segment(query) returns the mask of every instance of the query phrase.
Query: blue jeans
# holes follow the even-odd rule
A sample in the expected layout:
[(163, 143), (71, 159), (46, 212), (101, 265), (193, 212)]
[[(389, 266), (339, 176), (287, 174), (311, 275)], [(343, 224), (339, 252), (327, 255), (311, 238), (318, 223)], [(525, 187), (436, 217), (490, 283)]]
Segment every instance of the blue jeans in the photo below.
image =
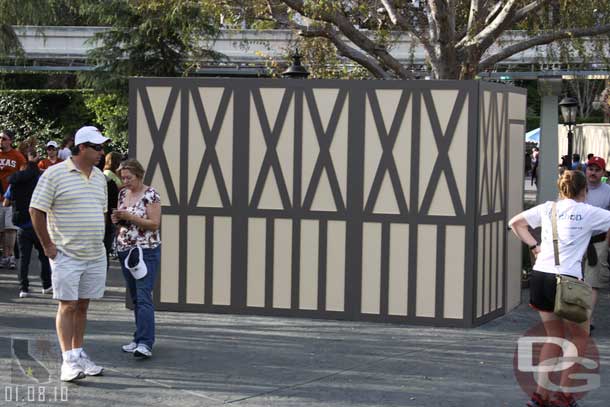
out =
[(161, 249), (160, 246), (153, 249), (143, 249), (143, 256), (148, 271), (145, 277), (138, 280), (134, 279), (130, 271), (125, 267), (124, 263), (129, 251), (118, 252), (122, 270), (133, 304), (136, 327), (133, 337), (133, 341), (138, 344), (144, 344), (151, 350), (155, 340), (155, 326), (154, 307), (152, 297), (152, 293), (159, 266)]

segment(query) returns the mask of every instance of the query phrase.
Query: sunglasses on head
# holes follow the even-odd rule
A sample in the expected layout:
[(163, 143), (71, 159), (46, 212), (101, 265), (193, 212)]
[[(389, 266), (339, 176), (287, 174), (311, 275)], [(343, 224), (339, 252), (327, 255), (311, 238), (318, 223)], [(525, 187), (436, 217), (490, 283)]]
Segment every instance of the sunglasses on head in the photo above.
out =
[(103, 145), (99, 144), (87, 143), (83, 143), (85, 146), (93, 149), (99, 152), (103, 150)]

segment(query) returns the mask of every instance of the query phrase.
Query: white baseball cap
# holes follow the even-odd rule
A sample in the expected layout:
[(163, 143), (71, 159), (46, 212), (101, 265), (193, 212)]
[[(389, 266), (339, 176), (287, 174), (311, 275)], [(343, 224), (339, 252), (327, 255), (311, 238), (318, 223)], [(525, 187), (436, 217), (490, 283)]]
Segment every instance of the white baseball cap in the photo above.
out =
[(103, 136), (101, 132), (96, 127), (92, 126), (84, 126), (77, 131), (75, 135), (75, 146), (86, 142), (94, 144), (102, 144), (109, 140), (109, 138)]
[(126, 268), (130, 271), (134, 279), (140, 279), (147, 275), (147, 267), (144, 261), (142, 248), (138, 246), (131, 249), (125, 259), (124, 264)]
[(55, 141), (52, 140), (50, 141), (46, 144), (46, 147), (53, 147), (57, 149), (58, 147), (58, 143)]

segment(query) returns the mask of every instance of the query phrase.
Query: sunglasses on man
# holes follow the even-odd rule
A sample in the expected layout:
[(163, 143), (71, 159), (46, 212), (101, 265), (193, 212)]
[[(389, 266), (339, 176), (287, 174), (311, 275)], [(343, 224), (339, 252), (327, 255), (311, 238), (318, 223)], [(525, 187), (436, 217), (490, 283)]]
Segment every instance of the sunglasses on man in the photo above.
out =
[(85, 146), (93, 149), (99, 152), (103, 150), (103, 145), (99, 144), (87, 143), (83, 143)]

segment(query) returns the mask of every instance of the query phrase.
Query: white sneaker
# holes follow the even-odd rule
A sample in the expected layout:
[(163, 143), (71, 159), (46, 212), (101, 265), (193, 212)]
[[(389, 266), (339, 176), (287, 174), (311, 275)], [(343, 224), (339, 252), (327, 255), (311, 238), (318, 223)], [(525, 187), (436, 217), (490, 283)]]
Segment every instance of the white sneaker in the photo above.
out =
[(29, 296), (29, 292), (25, 291), (20, 291), (19, 296), (19, 298), (27, 298)]
[(45, 289), (46, 288), (42, 288), (41, 291), (42, 294), (52, 294), (53, 292), (53, 290), (52, 286), (49, 286), (49, 287)]
[(103, 367), (97, 366), (88, 356), (84, 351), (81, 351), (80, 357), (77, 362), (84, 372), (85, 375), (90, 376), (97, 376), (103, 374)]
[(68, 382), (85, 378), (85, 374), (83, 370), (77, 362), (63, 361), (61, 368), (61, 373), (60, 377), (61, 381)]
[(146, 345), (142, 344), (138, 344), (136, 349), (134, 351), (134, 357), (139, 358), (148, 358), (152, 356), (152, 352), (151, 351)]
[(132, 341), (131, 343), (122, 346), (122, 351), (128, 353), (134, 353), (134, 352), (138, 346), (138, 344)]

